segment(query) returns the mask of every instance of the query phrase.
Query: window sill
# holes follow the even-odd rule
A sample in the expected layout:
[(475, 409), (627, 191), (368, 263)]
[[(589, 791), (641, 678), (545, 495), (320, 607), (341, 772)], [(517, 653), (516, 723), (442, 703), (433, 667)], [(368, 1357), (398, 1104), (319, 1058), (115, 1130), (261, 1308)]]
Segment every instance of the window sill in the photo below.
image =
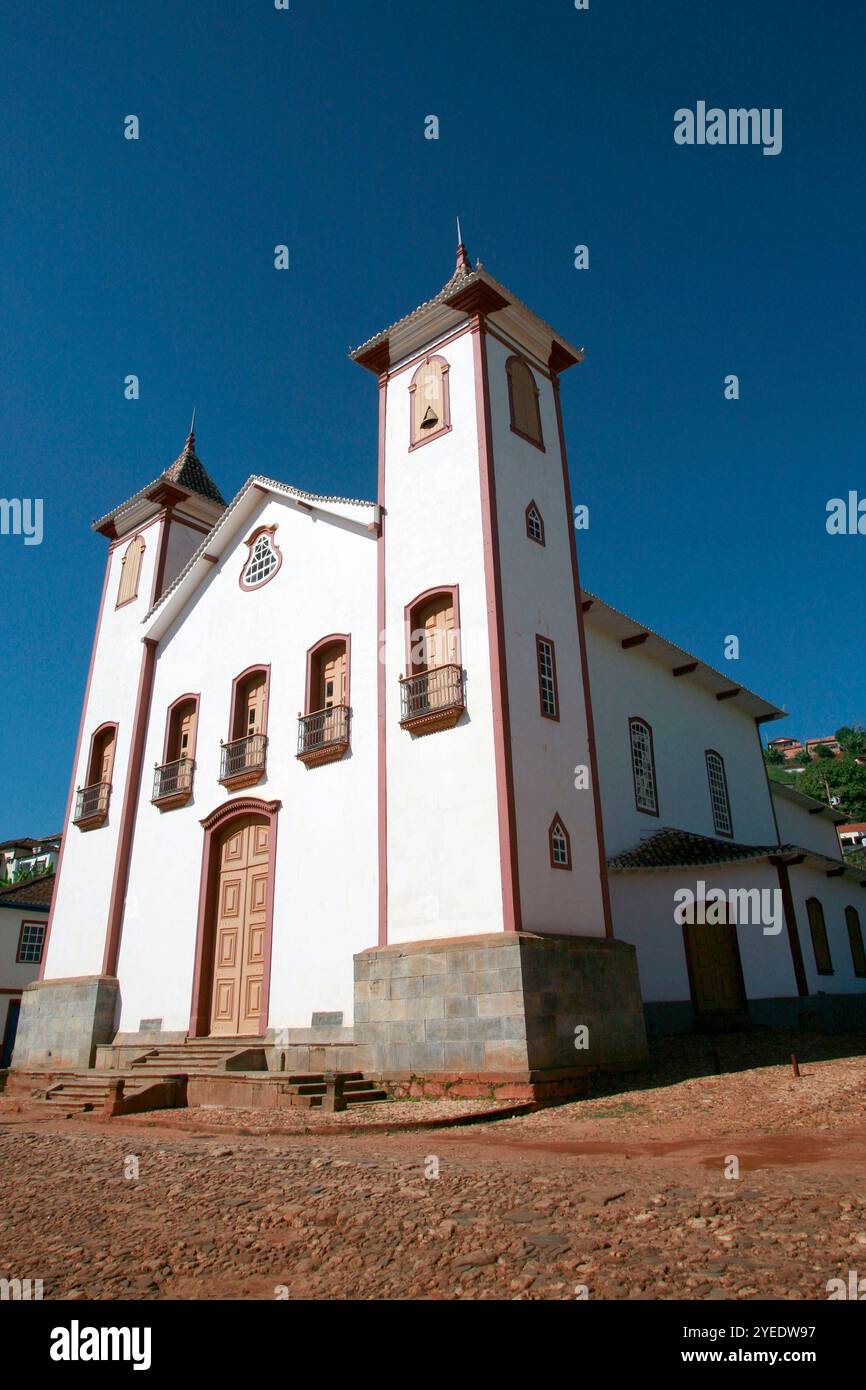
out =
[(419, 736), (450, 728), (457, 724), (465, 708), (464, 704), (456, 705), (441, 709), (428, 711), (414, 715), (400, 721), (401, 728)]
[(158, 797), (152, 799), (152, 804), (158, 808), (161, 812), (178, 808), (186, 804), (190, 801), (192, 794), (192, 787), (184, 790)]
[(308, 767), (314, 767), (340, 760), (344, 757), (350, 747), (347, 739), (334, 742), (318, 747), (313, 747), (303, 750), (296, 755), (298, 760)]
[(235, 791), (255, 785), (262, 781), (266, 769), (262, 766), (256, 768), (246, 769), (226, 777), (218, 779), (221, 785), (229, 791)]

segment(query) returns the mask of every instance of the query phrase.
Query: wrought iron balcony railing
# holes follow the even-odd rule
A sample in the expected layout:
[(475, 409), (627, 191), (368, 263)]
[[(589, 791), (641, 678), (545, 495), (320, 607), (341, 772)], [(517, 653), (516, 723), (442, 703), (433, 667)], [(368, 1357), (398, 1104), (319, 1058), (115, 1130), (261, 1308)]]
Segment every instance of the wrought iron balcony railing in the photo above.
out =
[(107, 817), (111, 788), (111, 782), (102, 782), (77, 789), (73, 822), (81, 829), (92, 829), (102, 825)]
[(337, 705), (305, 715), (299, 715), (297, 757), (308, 766), (333, 761), (343, 757), (349, 746), (349, 707), (344, 705)]
[(195, 763), (192, 759), (184, 758), (155, 767), (152, 798), (152, 802), (163, 808), (184, 804), (190, 797), (192, 792)]
[(401, 678), (401, 726), (417, 733), (427, 733), (451, 726), (457, 722), (465, 707), (463, 668), (456, 664), (448, 664), (421, 672), (409, 677)]
[(260, 733), (246, 736), (227, 743), (221, 743), (221, 764), (219, 781), (231, 789), (252, 785), (261, 780), (266, 767), (267, 745), (267, 737)]

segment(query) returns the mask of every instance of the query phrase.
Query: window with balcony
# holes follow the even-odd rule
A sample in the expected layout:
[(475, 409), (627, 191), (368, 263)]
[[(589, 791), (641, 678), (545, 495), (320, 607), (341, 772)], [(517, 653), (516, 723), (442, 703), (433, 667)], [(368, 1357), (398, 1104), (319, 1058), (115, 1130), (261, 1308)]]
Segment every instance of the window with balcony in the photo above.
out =
[(545, 535), (543, 518), (537, 505), (533, 500), (527, 508), (525, 513), (526, 533), (528, 538), (541, 546), (545, 546)]
[(334, 634), (321, 640), (307, 652), (305, 711), (299, 718), (297, 758), (309, 767), (340, 760), (349, 749), (349, 716), (350, 636)]
[(459, 622), (459, 598), (457, 586), (422, 593), (404, 610), (407, 651), (407, 672), (401, 679), (401, 726), (416, 734), (426, 734), (456, 725), (465, 707), (463, 670), (461, 664)]
[(170, 706), (167, 715), (162, 764), (155, 765), (152, 801), (162, 811), (185, 805), (192, 795), (195, 764), (195, 751), (199, 697), (195, 694), (181, 697)]
[(655, 816), (659, 815), (654, 756), (652, 727), (640, 717), (631, 717), (629, 721), (629, 735), (636, 809), (641, 812)]
[(506, 364), (507, 371), (511, 430), (543, 451), (544, 447), (540, 409), (540, 392), (531, 369), (524, 359), (515, 355), (509, 358)]
[(806, 902), (807, 915), (817, 973), (821, 975), (834, 975), (822, 903), (812, 896)]
[(99, 727), (92, 736), (85, 785), (77, 787), (73, 821), (81, 830), (89, 830), (101, 827), (107, 819), (111, 790), (117, 730), (117, 723), (108, 723)]
[(410, 449), (413, 449), (450, 430), (449, 364), (441, 355), (431, 355), (422, 362), (416, 370), (409, 385), (410, 409)]
[(561, 818), (558, 814), (553, 820), (549, 828), (549, 854), (550, 866), (555, 869), (568, 870), (572, 869), (570, 838)]
[(229, 740), (221, 744), (220, 782), (231, 791), (257, 784), (265, 776), (267, 751), (267, 726), (269, 667), (250, 667), (233, 682)]
[(137, 599), (139, 581), (145, 547), (145, 542), (141, 536), (135, 536), (128, 545), (121, 560), (121, 572), (116, 603), (116, 608)]
[(724, 761), (719, 753), (713, 750), (706, 750), (705, 756), (714, 827), (717, 834), (728, 837), (733, 835), (731, 812), (726, 777)]

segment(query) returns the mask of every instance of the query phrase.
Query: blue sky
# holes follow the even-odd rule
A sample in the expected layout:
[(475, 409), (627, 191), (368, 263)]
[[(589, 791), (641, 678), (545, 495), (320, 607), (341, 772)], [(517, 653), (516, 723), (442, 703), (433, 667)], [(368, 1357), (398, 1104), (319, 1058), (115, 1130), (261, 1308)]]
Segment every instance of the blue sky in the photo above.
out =
[[(438, 290), (452, 269), (457, 212), (470, 253), (571, 340), (587, 346), (587, 361), (562, 379), (574, 498), (590, 505), (590, 530), (580, 537), (584, 584), (792, 712), (774, 731), (814, 736), (866, 717), (862, 624), (866, 538), (827, 535), (826, 501), (866, 487), (863, 442), (864, 23), (856, 0), (821, 7), (808, 0), (680, 0), (652, 5), (595, 0), (581, 13), (570, 0), (377, 0), (294, 0), (284, 13), (267, 0), (179, 5), (174, 0), (25, 7), (3, 0), (0, 80), (2, 496), (44, 498), (44, 543), (0, 535), (0, 577), (6, 617), (0, 713), (3, 743), (0, 837), (51, 832), (61, 825), (106, 549), (88, 524), (158, 474), (179, 452), (195, 404), (199, 455), (228, 497), (255, 471), (319, 492), (375, 495), (375, 384), (346, 351)], [(697, 104), (783, 108), (783, 151), (674, 144), (674, 111)], [(740, 636), (740, 662), (724, 663), (723, 638)], [(275, 244), (290, 246), (291, 270), (273, 270)], [(590, 246), (590, 270), (574, 270), (573, 247)], [(123, 399), (126, 374), (140, 376), (140, 400)], [(723, 399), (726, 374), (740, 376), (740, 400)], [(123, 139), (125, 115), (140, 117), (140, 140)], [(440, 140), (424, 140), (426, 115), (439, 116)]]

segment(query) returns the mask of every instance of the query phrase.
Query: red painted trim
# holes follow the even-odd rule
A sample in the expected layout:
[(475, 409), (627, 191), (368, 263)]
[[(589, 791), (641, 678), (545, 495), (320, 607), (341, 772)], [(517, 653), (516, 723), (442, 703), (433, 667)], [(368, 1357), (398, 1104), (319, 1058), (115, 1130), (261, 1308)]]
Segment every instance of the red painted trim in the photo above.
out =
[[(409, 453), (414, 450), (451, 431), (450, 394), (450, 365), (440, 353), (430, 353), (422, 359), (415, 371), (408, 389), (410, 396), (410, 436)], [(433, 362), (441, 363), (442, 397), (443, 420), (434, 431), (426, 433), (421, 437), (416, 437), (415, 418), (415, 405), (416, 379), (424, 367)]]
[(549, 368), (537, 358), (535, 354), (504, 334), (502, 330), (490, 320), (486, 321), (486, 331), (512, 354), (523, 357), (530, 366), (533, 373), (543, 376), (548, 381), (552, 381), (552, 374)]
[[(15, 960), (15, 964), (34, 965), (40, 965), (45, 953), (45, 946), (47, 938), (46, 925), (45, 921), (38, 921), (34, 919), (21, 920)], [(26, 926), (35, 926), (43, 929), (43, 935), (40, 947), (40, 953), (37, 960), (23, 961), (20, 956), (22, 946), (24, 929)]]
[(572, 495), (569, 477), (558, 378), (554, 373), (552, 382), (561, 460), (567, 527), (571, 557), (575, 610), (580, 651), (581, 673), (593, 794), (600, 881), (605, 931), (606, 937), (613, 938), (613, 927), (606, 856), (597, 751), (595, 737), (586, 643), (584, 613), (582, 603), (576, 542), (574, 533)]
[[(20, 998), (23, 992), (23, 987), (19, 988), (13, 987), (0, 987), (0, 995), (6, 995)], [(44, 956), (44, 952), (45, 938), (43, 941), (43, 958)]]
[[(242, 592), (247, 593), (255, 592), (264, 587), (274, 579), (281, 569), (283, 556), (280, 548), (275, 541), (275, 534), (277, 527), (277, 523), (269, 525), (259, 525), (244, 543), (248, 548), (248, 553), (243, 562), (238, 579), (238, 583)], [(243, 583), (243, 577), (252, 557), (252, 552), (256, 541), (262, 534), (269, 534), (270, 542), (277, 559), (276, 566), (265, 579), (251, 585)]]
[[(513, 353), (507, 360), (505, 364), (508, 388), (508, 393), (510, 424), (511, 431), (531, 444), (542, 452), (546, 452), (543, 440), (543, 432), (540, 407), (540, 390), (535, 379), (533, 371), (525, 357), (519, 354)], [(532, 383), (538, 432), (537, 438), (527, 434), (515, 424), (514, 405), (511, 365), (515, 362), (519, 363), (529, 372)]]
[(471, 322), (466, 322), (457, 329), (428, 347), (423, 351), (418, 352), (405, 361), (401, 361), (399, 366), (387, 371), (387, 378), (389, 382), (394, 382), (398, 377), (414, 368), (425, 359), (432, 346), (437, 353), (471, 331)]
[(516, 803), (513, 772), (501, 577), (487, 358), (484, 319), (478, 314), (472, 323), (478, 452), (491, 685), (504, 930), (520, 930), (522, 925), (516, 823)]
[(455, 664), (462, 667), (462, 652), (459, 597), (459, 585), (435, 585), (415, 597), (410, 603), (404, 606), (405, 676), (410, 677), (419, 670), (412, 658), (412, 624), (415, 611), (436, 596), (449, 594), (452, 600), (455, 616), (455, 635), (456, 641)]
[[(559, 699), (555, 641), (550, 637), (535, 633), (537, 674), (539, 691), (539, 710), (541, 717), (556, 722), (560, 722), (560, 703)], [(550, 647), (552, 674), (554, 690), (554, 714), (545, 710), (542, 685), (541, 662), (541, 646), (542, 642)]]
[(800, 997), (808, 996), (808, 984), (805, 970), (787, 862), (781, 858), (770, 856), (770, 862), (776, 867), (782, 898), (788, 939), (797, 990)]
[(312, 673), (314, 661), (319, 652), (328, 647), (340, 643), (344, 645), (346, 656), (346, 694), (345, 703), (347, 707), (351, 709), (351, 633), (334, 633), (321, 639), (306, 651), (306, 660), (304, 714), (310, 714), (316, 712), (311, 704), (312, 696)]
[[(548, 827), (549, 859), (550, 867), (557, 870), (572, 871), (573, 865), (570, 836), (561, 816), (557, 813)], [(567, 863), (563, 864), (556, 862), (554, 858), (553, 841), (554, 830), (558, 827), (561, 831), (566, 841)]]
[(135, 825), (136, 812), (140, 790), (144, 748), (154, 679), (157, 644), (153, 639), (143, 639), (143, 649), (123, 804), (120, 823), (102, 970), (103, 975), (116, 976)]
[[(659, 795), (654, 756), (654, 739), (652, 727), (646, 719), (641, 716), (628, 716), (629, 740), (629, 751), (632, 769), (635, 803), (636, 810), (643, 814), (648, 814), (658, 818), (659, 814)], [(654, 810), (641, 806), (638, 799), (637, 777), (634, 759), (634, 749), (631, 734), (633, 725), (639, 725), (646, 729), (649, 739), (650, 758), (655, 806)]]
[(272, 950), (277, 817), (282, 803), (278, 800), (264, 801), (258, 798), (243, 796), (221, 804), (200, 822), (204, 830), (190, 1018), (188, 1033), (192, 1037), (208, 1035), (210, 1022), (210, 974), (213, 963), (206, 958), (206, 948), (212, 946), (212, 923), (219, 869), (218, 857), (214, 852), (214, 841), (233, 820), (250, 816), (258, 816), (267, 820), (270, 828), (270, 843), (266, 937), (263, 976), (262, 1010), (260, 1016), (260, 1028), (262, 1035), (266, 1031), (270, 988)]
[(94, 668), (111, 569), (111, 553), (107, 557), (102, 589), (85, 686), (68, 794), (55, 882), (49, 914), (38, 978), (43, 980), (51, 930), (60, 893), (61, 875), (65, 849), (71, 825), (71, 819), (78, 776), (78, 768)]
[(169, 748), (172, 718), (175, 711), (178, 707), (190, 702), (194, 703), (195, 710), (194, 734), (191, 748), (188, 752), (187, 756), (190, 760), (194, 760), (197, 742), (199, 719), (200, 693), (188, 692), (174, 700), (167, 709), (166, 716), (162, 760), (163, 764), (175, 760), (169, 758)]
[[(542, 547), (546, 546), (545, 533), (545, 527), (542, 512), (533, 498), (528, 504), (525, 510), (525, 524), (527, 537), (534, 543)], [(536, 514), (538, 520), (541, 534), (539, 538), (532, 535), (530, 528), (530, 514), (533, 510)]]
[[(143, 559), (147, 546), (139, 531), (128, 540), (121, 563), (121, 569), (118, 583), (117, 598), (115, 604), (116, 610), (137, 600), (143, 565)], [(139, 555), (138, 568), (135, 579), (135, 591), (126, 599), (121, 602), (119, 596), (123, 584), (125, 563), (130, 550), (137, 541), (141, 541), (141, 548)]]
[(387, 722), (387, 689), (385, 660), (386, 600), (386, 513), (384, 505), (385, 486), (386, 430), (388, 377), (386, 369), (379, 374), (378, 417), (378, 470), (377, 493), (380, 521), (377, 542), (377, 755), (378, 831), (378, 946), (387, 945), (388, 933), (387, 785), (387, 757), (386, 744)]
[(226, 742), (231, 742), (245, 735), (235, 735), (234, 730), (236, 721), (238, 692), (240, 685), (250, 676), (260, 672), (265, 674), (265, 702), (262, 735), (267, 735), (270, 701), (270, 690), (271, 664), (255, 664), (247, 668), (234, 678), (232, 685), (229, 715), (228, 736)]

